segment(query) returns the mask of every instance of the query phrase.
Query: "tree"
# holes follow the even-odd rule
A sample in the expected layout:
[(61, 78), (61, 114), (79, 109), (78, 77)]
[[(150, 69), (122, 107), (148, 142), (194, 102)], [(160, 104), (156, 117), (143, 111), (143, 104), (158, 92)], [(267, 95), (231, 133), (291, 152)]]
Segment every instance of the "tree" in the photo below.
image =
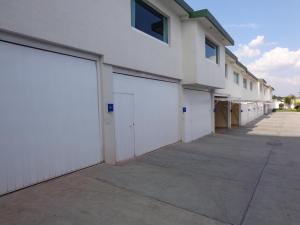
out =
[(291, 94), (291, 95), (288, 96), (284, 98), (284, 103), (288, 105), (289, 108), (291, 108), (291, 104), (293, 103), (296, 98), (295, 96)]
[(284, 97), (273, 95), (273, 99), (276, 100), (281, 101), (285, 98)]

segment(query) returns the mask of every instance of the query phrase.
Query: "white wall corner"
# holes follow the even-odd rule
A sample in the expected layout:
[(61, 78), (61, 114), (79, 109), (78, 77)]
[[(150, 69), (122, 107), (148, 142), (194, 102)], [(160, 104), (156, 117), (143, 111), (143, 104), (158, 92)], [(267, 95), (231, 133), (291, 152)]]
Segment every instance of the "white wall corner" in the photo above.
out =
[(113, 69), (111, 65), (103, 64), (102, 62), (101, 67), (101, 83), (102, 95), (103, 123), (102, 127), (103, 131), (104, 146), (104, 161), (109, 164), (115, 164), (116, 162), (116, 147), (115, 128), (114, 113), (108, 113), (107, 107), (108, 108), (108, 103), (114, 103), (113, 100)]

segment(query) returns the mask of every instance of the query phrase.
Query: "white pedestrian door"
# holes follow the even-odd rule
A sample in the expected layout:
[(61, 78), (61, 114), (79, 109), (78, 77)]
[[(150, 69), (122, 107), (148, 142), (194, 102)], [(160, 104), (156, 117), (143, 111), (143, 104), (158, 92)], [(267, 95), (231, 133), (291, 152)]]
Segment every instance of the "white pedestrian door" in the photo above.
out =
[(130, 159), (134, 158), (135, 154), (134, 133), (134, 95), (125, 93), (114, 93), (115, 111), (115, 121), (117, 129), (116, 130), (117, 157), (117, 161), (121, 161)]

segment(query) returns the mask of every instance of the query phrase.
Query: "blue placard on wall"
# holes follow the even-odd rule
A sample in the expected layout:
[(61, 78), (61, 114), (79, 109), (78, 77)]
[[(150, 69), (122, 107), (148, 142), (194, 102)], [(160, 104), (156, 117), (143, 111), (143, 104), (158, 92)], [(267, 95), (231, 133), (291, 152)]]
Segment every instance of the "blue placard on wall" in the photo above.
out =
[(183, 113), (186, 113), (187, 111), (187, 107), (183, 107)]
[(112, 103), (108, 103), (107, 108), (108, 113), (110, 113), (114, 111), (114, 105)]

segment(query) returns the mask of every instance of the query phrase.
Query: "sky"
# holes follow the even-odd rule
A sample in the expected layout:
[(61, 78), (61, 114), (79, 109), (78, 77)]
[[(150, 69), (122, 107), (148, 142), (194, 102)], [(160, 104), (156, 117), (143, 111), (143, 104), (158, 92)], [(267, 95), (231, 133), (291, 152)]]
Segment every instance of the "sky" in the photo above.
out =
[(279, 96), (286, 96), (290, 94), (300, 95), (300, 0), (254, 0), (248, 1), (228, 0), (224, 1), (214, 0), (185, 0), (194, 10), (207, 9), (213, 14), (235, 41), (235, 46), (229, 48), (238, 56), (240, 61), (247, 66), (250, 71), (260, 78), (264, 78), (267, 82), (275, 88), (275, 94)]

